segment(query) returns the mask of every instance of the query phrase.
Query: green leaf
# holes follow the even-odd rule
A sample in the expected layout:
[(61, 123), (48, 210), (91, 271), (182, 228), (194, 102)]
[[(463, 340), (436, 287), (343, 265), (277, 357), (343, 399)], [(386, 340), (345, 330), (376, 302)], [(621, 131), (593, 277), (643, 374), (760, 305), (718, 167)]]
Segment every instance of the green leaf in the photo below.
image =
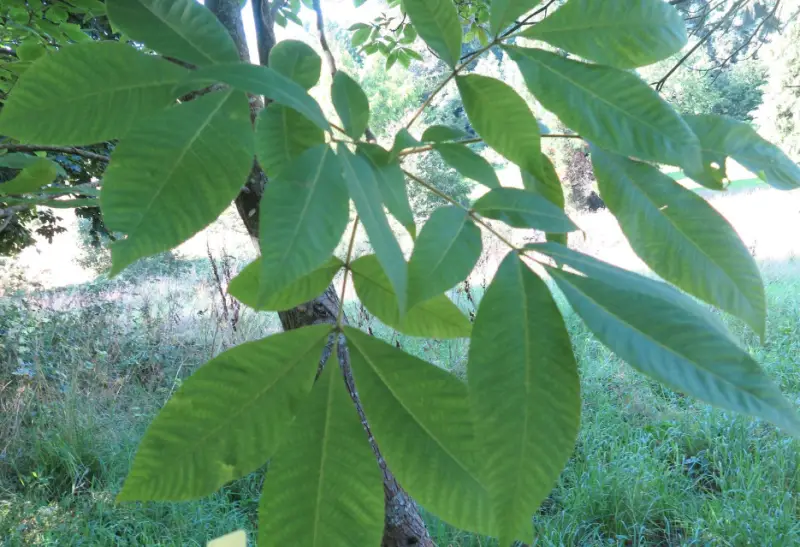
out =
[(499, 188), (500, 184), (499, 180), (491, 164), (481, 156), (465, 145), (452, 143), (436, 143), (434, 148), (448, 165), (455, 169), (463, 176), (472, 179), (489, 188)]
[(194, 0), (107, 0), (106, 4), (109, 18), (114, 26), (125, 34), (133, 41), (141, 43), (165, 56), (172, 57), (199, 66), (240, 61), (239, 53), (227, 30), (212, 12)]
[(524, 14), (540, 3), (540, 0), (492, 0), (490, 7), (490, 17), (489, 21), (492, 34), (497, 35), (507, 26), (514, 22), (520, 16)]
[(414, 219), (414, 215), (409, 202), (404, 174), (398, 161), (390, 161), (390, 153), (377, 145), (368, 143), (358, 145), (358, 152), (367, 160), (371, 167), (376, 181), (380, 189), (384, 204), (388, 210), (406, 229), (412, 237), (416, 237), (416, 225)]
[(592, 0), (570, 0), (552, 14), (523, 32), (522, 36), (543, 41), (592, 61), (622, 69), (641, 67), (667, 58), (680, 51), (687, 42), (687, 35), (683, 18), (673, 6), (662, 0), (641, 0), (634, 2), (599, 2)]
[(353, 33), (351, 39), (351, 46), (355, 48), (365, 43), (369, 38), (372, 32), (372, 28), (368, 26), (364, 26), (366, 27), (356, 29)]
[(219, 487), (260, 467), (273, 455), (284, 439), (294, 417), (311, 390), (322, 353), (331, 330), (331, 325), (316, 325), (272, 335), (262, 340), (243, 344), (221, 354), (203, 366), (185, 381), (152, 422), (140, 444), (130, 472), (117, 501), (169, 500), (174, 501), (197, 499), (215, 492)]
[(467, 365), (470, 398), (476, 422), (476, 432), (483, 448), (478, 456), (483, 462), (485, 483), (490, 494), (500, 532), (500, 545), (509, 545), (515, 538), (529, 542), (532, 536), (531, 517), (551, 490), (572, 452), (579, 428), (581, 405), (578, 371), (566, 326), (546, 284), (525, 265), (517, 254), (512, 252), (504, 259), (483, 298), (476, 316)]
[(492, 190), (477, 200), (473, 207), (476, 212), (485, 217), (502, 221), (515, 228), (531, 228), (556, 233), (565, 233), (577, 230), (576, 226), (566, 215), (564, 211), (543, 197), (520, 189), (512, 188), (498, 188)]
[(34, 61), (42, 56), (46, 53), (46, 49), (44, 45), (39, 42), (38, 39), (24, 40), (16, 49), (16, 55), (20, 61)]
[(452, 0), (404, 0), (403, 4), (405, 10), (419, 35), (434, 52), (446, 63), (452, 68), (458, 63), (461, 55), (461, 47), (462, 29), (458, 14)]
[(283, 170), (305, 151), (318, 145), (325, 143), (324, 131), (295, 110), (279, 104), (270, 104), (259, 113), (256, 121), (255, 142), (255, 149), (259, 162), (267, 175), (273, 178), (280, 176)]
[(104, 221), (110, 230), (126, 233), (127, 237), (112, 244), (112, 276), (140, 258), (170, 249), (189, 238), (217, 218), (238, 194), (252, 168), (253, 148), (248, 99), (243, 93), (226, 91), (206, 95), (192, 101), (175, 106), (155, 116), (141, 120), (116, 147), (104, 175), (101, 196)]
[(348, 188), (370, 242), (383, 269), (387, 273), (397, 299), (400, 316), (404, 314), (407, 308), (407, 266), (401, 249), (393, 233), (383, 209), (380, 191), (368, 162), (362, 157), (352, 154), (345, 144), (339, 142), (337, 152)]
[(409, 263), (409, 307), (413, 309), (415, 304), (440, 295), (468, 277), (479, 259), (482, 249), (481, 233), (463, 209), (448, 206), (436, 209), (425, 224), (416, 242)]
[(540, 195), (558, 207), (563, 210), (565, 206), (565, 200), (563, 187), (552, 163), (546, 155), (542, 154), (542, 168), (537, 177), (521, 169), (522, 182), (525, 189), (529, 192)]
[[(3, 167), (13, 169), (24, 169), (40, 162), (44, 159), (44, 153), (40, 152), (41, 156), (37, 155), (31, 155), (20, 153), (9, 153), (0, 155), (0, 167)], [(47, 160), (52, 164), (53, 169), (55, 169), (57, 176), (67, 177), (67, 173), (62, 166), (54, 161)], [(40, 173), (42, 172), (40, 167)]]
[(216, 65), (193, 71), (186, 79), (182, 88), (203, 86), (218, 82), (225, 83), (239, 90), (254, 94), (266, 96), (273, 101), (293, 109), (303, 115), (323, 130), (329, 130), (330, 127), (319, 105), (301, 86), (277, 72), (267, 67), (243, 63)]
[(424, 142), (441, 142), (461, 139), (466, 137), (466, 135), (462, 130), (447, 126), (441, 125), (435, 125), (427, 128), (424, 132), (421, 140)]
[(495, 527), (487, 493), (479, 477), (480, 462), (476, 457), (477, 446), (466, 386), (449, 373), (350, 327), (345, 327), (344, 331), (348, 341), (354, 378), (367, 420), (389, 468), (412, 497), (425, 508), (456, 527), (484, 534), (493, 534)]
[(310, 547), (378, 546), (381, 540), (384, 524), (384, 502), (383, 475), (353, 402), (346, 389), (338, 364), (332, 358), (326, 366), (291, 428), (288, 437), (270, 463), (259, 507), (259, 545), (268, 546), (300, 545)]
[(268, 296), (264, 302), (260, 303), (258, 299), (260, 274), (264, 267), (262, 258), (258, 258), (243, 269), (230, 283), (228, 287), (228, 293), (247, 306), (260, 311), (282, 311), (290, 309), (310, 301), (322, 294), (332, 281), (337, 273), (344, 265), (342, 261), (336, 257), (332, 257), (318, 268)]
[(368, 99), (358, 83), (345, 73), (341, 71), (337, 71), (334, 77), (331, 90), (332, 102), (344, 126), (345, 132), (354, 139), (360, 139), (368, 126), (370, 114)]
[[(714, 189), (722, 189), (722, 179), (726, 177), (725, 168), (725, 157), (731, 157), (768, 184), (780, 190), (790, 190), (800, 188), (800, 165), (796, 164), (777, 147), (760, 137), (749, 124), (724, 117), (713, 115), (689, 115), (684, 118), (700, 140), (703, 156), (703, 168), (692, 171), (687, 170), (687, 175), (702, 185)], [(713, 169), (712, 163), (718, 164), (721, 168)]]
[[(535, 176), (524, 170), (520, 170), (524, 188), (529, 192), (540, 195), (555, 205), (563, 211), (565, 207), (565, 202), (564, 189), (560, 181), (553, 165), (549, 158), (544, 154), (542, 154), (542, 167), (539, 172), (539, 174)], [(567, 238), (566, 234), (554, 233), (546, 233), (546, 240), (561, 243), (567, 245)]]
[(509, 46), (505, 48), (512, 59), (516, 61), (530, 90), (545, 108), (556, 114), (567, 125), (598, 146), (620, 154), (674, 165), (687, 166), (700, 165), (700, 149), (698, 140), (683, 119), (650, 87), (633, 74), (614, 68), (573, 61), (546, 51)]
[(0, 115), (0, 134), (26, 142), (34, 142), (41, 145), (86, 145), (122, 137), (137, 121), (167, 107), (180, 95), (175, 90), (176, 84), (188, 73), (185, 69), (158, 57), (147, 55), (129, 46), (114, 42), (93, 43), (68, 45), (39, 59), (30, 66), (20, 78), (5, 104)]
[[(21, 153), (8, 153), (0, 155), (0, 167), (15, 169), (23, 169), (36, 163), (42, 159), (40, 156)], [(65, 174), (62, 169), (61, 174)]]
[(408, 130), (402, 127), (395, 136), (392, 148), (390, 152), (390, 161), (394, 161), (398, 158), (400, 153), (404, 150), (421, 146), (423, 145), (419, 140), (412, 136)]
[(544, 254), (582, 273), (585, 277), (548, 267), (549, 272), (575, 311), (600, 340), (631, 365), (668, 386), (720, 407), (761, 417), (796, 435), (800, 434), (800, 422), (792, 405), (785, 400), (778, 389), (753, 360), (734, 340), (719, 319), (690, 298), (665, 284), (620, 269), (559, 245), (549, 243), (529, 245), (531, 249)]
[(459, 76), (456, 79), (466, 112), (474, 128), (487, 144), (509, 160), (531, 173), (537, 173), (540, 168), (541, 147), (538, 123), (524, 100), (510, 86), (496, 79), (474, 74)]
[(369, 311), (385, 324), (406, 335), (442, 339), (469, 337), (471, 325), (468, 319), (448, 297), (440, 293), (437, 297), (426, 300), (410, 308), (408, 312), (401, 317), (396, 295), (389, 280), (375, 255), (366, 255), (354, 261), (351, 265), (353, 283), (360, 300)]
[(277, 43), (272, 49), (269, 56), (269, 66), (286, 77), (294, 81), (307, 90), (315, 86), (320, 78), (322, 63), (320, 56), (310, 46), (303, 42), (295, 40), (284, 40)]
[(349, 222), (349, 196), (335, 155), (328, 145), (323, 144), (306, 151), (284, 170), (281, 176), (269, 182), (264, 191), (260, 209), (260, 244), (262, 260), (262, 267), (259, 288), (259, 307), (263, 307), (270, 297), (301, 277), (309, 274), (329, 260)]
[(33, 192), (53, 182), (57, 175), (56, 163), (43, 158), (37, 158), (30, 164), (26, 166), (12, 179), (6, 182), (0, 183), (0, 195), (17, 194), (24, 194)]
[(593, 149), (592, 158), (600, 192), (606, 204), (619, 221), (621, 227), (633, 249), (659, 276), (682, 289), (744, 320), (763, 338), (765, 331), (766, 309), (764, 289), (758, 268), (748, 250), (729, 223), (701, 197), (694, 192), (685, 188), (655, 167)]

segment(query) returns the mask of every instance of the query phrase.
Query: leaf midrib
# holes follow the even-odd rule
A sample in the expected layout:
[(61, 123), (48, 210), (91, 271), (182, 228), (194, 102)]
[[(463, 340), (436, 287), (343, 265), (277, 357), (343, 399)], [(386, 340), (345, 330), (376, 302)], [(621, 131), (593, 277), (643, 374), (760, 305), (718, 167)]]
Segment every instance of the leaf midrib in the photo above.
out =
[[(378, 288), (394, 300), (394, 315), (392, 318), (404, 331), (408, 325), (407, 319), (401, 320), (399, 316), (399, 308), (396, 295), (390, 288), (377, 282), (371, 277), (355, 270), (351, 270), (354, 277), (358, 277), (374, 287)], [(430, 307), (426, 305), (439, 297), (434, 297), (414, 305), (409, 311), (419, 309), (427, 314), (436, 318), (443, 324), (452, 329), (458, 330), (462, 327), (448, 317), (441, 315), (435, 307)], [(355, 290), (358, 292), (357, 285)], [(408, 335), (411, 336), (420, 336), (418, 335)], [(438, 295), (446, 297), (446, 295)]]
[[(648, 122), (647, 120), (636, 117), (630, 112), (609, 101), (570, 77), (556, 69), (549, 66), (545, 63), (523, 52), (521, 48), (514, 46), (516, 50), (520, 51), (520, 55), (542, 67), (556, 76), (565, 80), (597, 101), (604, 104), (621, 113), (627, 118), (635, 121), (642, 125), (646, 126), (664, 137), (669, 141), (675, 140), (672, 136), (665, 132), (659, 127)], [(683, 146), (689, 143), (680, 141)], [(594, 65), (586, 65), (591, 68)]]
[(323, 430), (322, 442), (316, 500), (314, 512), (314, 521), (312, 541), (312, 545), (316, 547), (321, 511), (322, 489), (324, 481), (324, 474), (328, 443), (332, 410), (332, 402), (336, 378), (334, 374), (334, 378), (327, 378), (329, 383), (328, 388), (324, 427)]
[[(272, 382), (267, 384), (256, 392), (248, 401), (242, 403), (236, 411), (229, 415), (229, 419), (220, 422), (217, 426), (210, 429), (203, 435), (195, 439), (195, 442), (190, 445), (189, 449), (182, 452), (182, 454), (194, 454), (199, 448), (208, 444), (208, 441), (219, 436), (220, 431), (229, 426), (230, 423), (235, 423), (237, 418), (263, 398), (266, 393), (274, 388), (278, 383), (295, 370), (298, 365), (315, 349), (318, 342), (328, 336), (329, 331), (326, 331), (324, 335), (316, 338), (309, 342), (307, 349), (293, 362), (284, 369)], [(178, 458), (172, 458), (166, 463), (162, 460), (162, 465), (169, 468), (178, 465), (183, 465), (184, 459)]]
[(447, 449), (436, 436), (434, 436), (424, 423), (419, 420), (412, 410), (405, 405), (401, 399), (391, 387), (367, 353), (362, 349), (354, 338), (348, 337), (348, 341), (358, 347), (359, 352), (386, 390), (390, 393), (395, 400), (406, 413), (412, 418), (414, 423), (427, 434), (429, 438), (433, 439), (442, 452), (458, 465), (459, 468), (483, 490), (485, 491), (485, 487), (465, 463), (464, 463)]
[(313, 185), (307, 194), (301, 211), (294, 225), (294, 230), (291, 235), (287, 244), (283, 246), (283, 252), (279, 259), (278, 263), (282, 266), (285, 262), (287, 258), (294, 250), (295, 243), (301, 231), (306, 225), (305, 218), (312, 203), (317, 194), (323, 168), (327, 160), (330, 149), (326, 146), (313, 179)]
[(159, 21), (181, 38), (187, 44), (198, 53), (212, 63), (216, 62), (216, 60), (208, 55), (205, 51), (201, 49), (183, 33), (181, 32), (187, 26), (173, 26), (167, 19), (160, 17), (158, 13), (147, 4), (137, 0), (137, 2), (141, 5), (155, 17)]

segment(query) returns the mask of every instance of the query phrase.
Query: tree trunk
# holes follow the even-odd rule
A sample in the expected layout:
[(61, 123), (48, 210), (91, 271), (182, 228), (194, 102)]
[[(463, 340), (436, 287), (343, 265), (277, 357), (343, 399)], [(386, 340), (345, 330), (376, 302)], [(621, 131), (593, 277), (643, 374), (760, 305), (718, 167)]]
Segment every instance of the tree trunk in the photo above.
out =
[[(434, 546), (415, 503), (399, 485), (384, 461), (367, 423), (352, 377), (346, 344), (341, 343), (339, 347), (339, 358), (349, 391), (363, 424), (384, 477), (385, 507), (385, 525), (381, 547)], [(288, 330), (321, 323), (335, 323), (341, 303), (332, 284), (320, 297), (290, 310), (278, 313), (284, 330)], [(253, 169), (245, 186), (236, 200), (237, 209), (251, 238), (257, 240), (259, 236), (259, 203), (267, 177), (255, 163)], [(211, 9), (231, 34), (242, 59), (249, 60), (249, 53), (245, 37), (239, 0), (206, 0), (205, 5)], [(257, 32), (259, 57), (262, 64), (266, 64), (275, 40), (271, 3), (267, 0), (263, 0), (262, 10), (258, 8), (262, 0), (252, 0)], [(251, 113), (253, 119), (264, 105), (261, 97), (250, 97)]]

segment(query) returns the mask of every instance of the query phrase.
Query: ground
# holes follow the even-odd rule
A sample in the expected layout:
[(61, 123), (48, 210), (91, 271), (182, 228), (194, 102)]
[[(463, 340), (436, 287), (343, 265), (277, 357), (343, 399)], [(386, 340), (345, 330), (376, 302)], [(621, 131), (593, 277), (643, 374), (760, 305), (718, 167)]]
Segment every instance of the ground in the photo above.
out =
[[(4, 545), (198, 545), (238, 528), (254, 530), (262, 471), (252, 474), (205, 500), (178, 504), (117, 504), (113, 503), (141, 435), (156, 411), (198, 366), (232, 344), (273, 333), (280, 327), (274, 315), (251, 313), (222, 298), (206, 254), (210, 248), (224, 289), (227, 268), (235, 272), (255, 253), (230, 216), (180, 249), (176, 257), (163, 256), (145, 261), (115, 280), (95, 279), (91, 271), (71, 265), (75, 240), (62, 239), (25, 255), (16, 293), (7, 272), (0, 307), (0, 541)], [(800, 545), (800, 444), (765, 422), (713, 409), (663, 387), (634, 371), (596, 341), (561, 301), (582, 372), (583, 423), (577, 447), (553, 492), (535, 517), (536, 545)], [(763, 268), (769, 308), (768, 334), (763, 344), (739, 322), (724, 318), (792, 402), (800, 402), (800, 238), (800, 194), (746, 188), (711, 202), (736, 228)], [(462, 376), (467, 347), (464, 341), (432, 342), (400, 336), (383, 327), (352, 300), (346, 308), (353, 323), (399, 344), (402, 348)], [(577, 248), (631, 269), (642, 268), (606, 211), (576, 218), (584, 232), (570, 241)], [(487, 253), (474, 277), (451, 295), (466, 312), (472, 311), (504, 250), (487, 240)], [(440, 546), (487, 546), (492, 542), (458, 532), (428, 515), (431, 532)], [(512, 233), (519, 242), (531, 234)]]

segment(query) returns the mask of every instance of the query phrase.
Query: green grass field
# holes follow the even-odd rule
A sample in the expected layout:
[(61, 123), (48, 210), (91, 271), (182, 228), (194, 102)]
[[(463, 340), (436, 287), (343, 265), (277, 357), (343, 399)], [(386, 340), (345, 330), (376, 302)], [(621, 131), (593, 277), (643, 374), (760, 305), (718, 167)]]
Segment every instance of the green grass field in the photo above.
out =
[[(239, 480), (207, 499), (189, 503), (114, 504), (115, 498), (139, 440), (152, 416), (184, 379), (208, 358), (232, 344), (274, 332), (278, 327), (275, 316), (243, 312), (235, 333), (225, 319), (205, 262), (172, 263), (134, 283), (131, 277), (0, 300), (0, 544), (7, 546), (38, 545), (203, 545), (209, 539), (243, 527), (253, 533), (263, 471)], [(550, 496), (535, 517), (536, 545), (722, 545), (800, 545), (800, 445), (767, 423), (713, 409), (663, 387), (635, 372), (597, 342), (569, 310), (564, 310), (582, 371), (583, 425), (575, 452)], [(763, 345), (739, 323), (729, 323), (792, 401), (800, 397), (800, 269), (796, 263), (770, 267), (766, 275), (769, 310), (768, 336)], [(436, 343), (396, 336), (352, 303), (347, 311), (353, 323), (400, 344), (403, 349), (463, 376), (467, 348), (464, 342)], [(429, 527), (439, 546), (489, 546), (493, 542), (456, 531), (430, 516)], [(453, 296), (467, 311), (473, 308), (483, 289), (459, 287)]]

